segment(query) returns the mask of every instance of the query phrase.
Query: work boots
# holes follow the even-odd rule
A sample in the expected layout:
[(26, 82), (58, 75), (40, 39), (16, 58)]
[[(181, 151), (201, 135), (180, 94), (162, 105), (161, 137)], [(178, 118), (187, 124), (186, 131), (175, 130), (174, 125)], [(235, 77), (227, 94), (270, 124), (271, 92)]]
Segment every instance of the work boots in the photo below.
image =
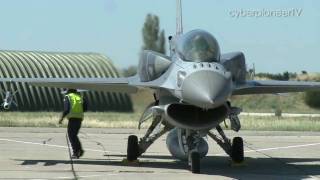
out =
[(79, 159), (82, 155), (83, 157), (84, 151), (85, 150), (80, 149), (82, 150), (80, 150), (72, 155), (71, 158), (74, 159)]

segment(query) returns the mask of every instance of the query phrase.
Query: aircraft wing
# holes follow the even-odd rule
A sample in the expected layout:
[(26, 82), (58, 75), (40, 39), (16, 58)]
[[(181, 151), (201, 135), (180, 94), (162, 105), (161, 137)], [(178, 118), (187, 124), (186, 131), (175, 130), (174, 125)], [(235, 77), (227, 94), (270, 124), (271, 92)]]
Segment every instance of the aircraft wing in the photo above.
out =
[(320, 82), (295, 81), (285, 81), (265, 80), (255, 80), (251, 81), (247, 81), (247, 83), (237, 86), (235, 88), (232, 95), (238, 95), (259, 94), (271, 94), (282, 93), (297, 92), (301, 92), (309, 90), (320, 90)]
[(135, 93), (138, 89), (137, 87), (131, 84), (129, 78), (0, 78), (0, 82), (11, 82), (26, 83), (34, 86), (49, 87), (62, 88), (75, 89), (92, 90), (99, 91), (116, 92)]

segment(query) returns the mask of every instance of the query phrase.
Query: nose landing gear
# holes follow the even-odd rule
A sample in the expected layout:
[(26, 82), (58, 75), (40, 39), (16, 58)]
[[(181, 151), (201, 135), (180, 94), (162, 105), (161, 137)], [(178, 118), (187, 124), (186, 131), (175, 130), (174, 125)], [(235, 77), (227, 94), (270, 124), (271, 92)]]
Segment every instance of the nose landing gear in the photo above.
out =
[[(200, 154), (198, 148), (200, 140), (199, 142), (199, 140), (201, 137), (197, 134), (199, 133), (188, 131), (186, 129), (185, 133), (186, 143), (184, 146), (185, 147), (184, 150), (188, 155), (188, 163), (192, 172), (197, 174), (200, 173)], [(183, 143), (182, 141), (181, 143)], [(183, 136), (182, 137), (183, 139)]]

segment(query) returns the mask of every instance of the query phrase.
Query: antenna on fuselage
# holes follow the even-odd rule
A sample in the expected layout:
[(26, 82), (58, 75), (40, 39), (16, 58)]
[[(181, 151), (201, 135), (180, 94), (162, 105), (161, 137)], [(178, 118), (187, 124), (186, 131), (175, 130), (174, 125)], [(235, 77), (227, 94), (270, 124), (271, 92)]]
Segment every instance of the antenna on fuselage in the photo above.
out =
[(177, 10), (176, 25), (176, 34), (179, 35), (183, 34), (183, 30), (182, 19), (182, 5), (181, 0), (177, 0)]

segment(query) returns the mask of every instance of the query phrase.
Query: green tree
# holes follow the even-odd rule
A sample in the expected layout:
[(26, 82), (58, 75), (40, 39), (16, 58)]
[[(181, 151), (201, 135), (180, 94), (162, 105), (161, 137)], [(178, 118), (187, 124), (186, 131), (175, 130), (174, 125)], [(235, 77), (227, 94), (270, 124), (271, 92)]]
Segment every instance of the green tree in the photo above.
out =
[[(309, 90), (304, 93), (304, 100), (305, 104), (309, 106), (310, 107), (318, 109), (320, 109), (320, 90)], [(318, 82), (320, 81), (317, 77), (316, 79), (312, 79), (312, 81), (316, 81)]]
[(142, 49), (145, 50), (152, 50), (161, 53), (165, 54), (166, 53), (165, 38), (165, 34), (164, 30), (162, 30), (160, 31), (159, 21), (159, 17), (155, 15), (149, 14), (148, 14), (145, 21), (142, 32), (143, 36), (143, 42), (144, 44)]
[(305, 92), (304, 100), (307, 105), (313, 108), (315, 108), (320, 109), (320, 91), (318, 90), (313, 90)]
[(165, 33), (163, 29), (160, 34), (158, 48), (158, 52), (163, 53), (161, 54), (165, 54), (166, 52), (166, 43), (165, 38), (166, 40), (165, 35)]

